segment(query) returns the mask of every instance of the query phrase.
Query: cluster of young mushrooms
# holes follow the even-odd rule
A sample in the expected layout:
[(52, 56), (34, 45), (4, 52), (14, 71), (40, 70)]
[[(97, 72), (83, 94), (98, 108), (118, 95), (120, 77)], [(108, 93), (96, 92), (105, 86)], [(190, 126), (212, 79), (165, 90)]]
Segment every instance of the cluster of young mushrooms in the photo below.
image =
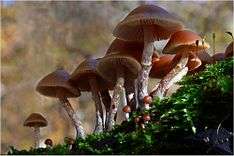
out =
[[(50, 97), (58, 98), (63, 108), (65, 109), (76, 130), (76, 134), (77, 138), (85, 138), (85, 133), (80, 120), (69, 102), (68, 98), (75, 98), (80, 96), (82, 92), (88, 91), (92, 93), (92, 97), (95, 104), (96, 120), (94, 131), (96, 133), (113, 130), (112, 129), (116, 122), (117, 113), (118, 109), (122, 109), (125, 114), (126, 121), (128, 120), (130, 113), (137, 110), (144, 111), (142, 110), (149, 109), (153, 99), (157, 98), (162, 98), (166, 95), (167, 91), (175, 82), (179, 81), (182, 77), (188, 73), (194, 73), (203, 69), (206, 64), (214, 63), (214, 59), (206, 51), (210, 46), (199, 35), (189, 30), (185, 30), (181, 20), (176, 16), (168, 12), (162, 8), (154, 5), (142, 5), (130, 12), (114, 29), (113, 34), (116, 38), (111, 44), (104, 57), (95, 59), (89, 58), (80, 63), (76, 69), (70, 74), (63, 69), (58, 69), (44, 77), (37, 85), (36, 90), (41, 94)], [(34, 113), (25, 121), (24, 126), (35, 127), (36, 147), (38, 147), (39, 132), (39, 128), (47, 125), (46, 120), (40, 115)], [(164, 39), (169, 39), (161, 54), (158, 53), (153, 43)], [(151, 92), (148, 92), (148, 77), (162, 79)], [(145, 114), (135, 119), (137, 123), (141, 120), (147, 123), (150, 119), (150, 114)], [(109, 90), (113, 90), (112, 96), (110, 96)], [(51, 143), (51, 139), (46, 141)], [(233, 55), (233, 49), (231, 55)]]

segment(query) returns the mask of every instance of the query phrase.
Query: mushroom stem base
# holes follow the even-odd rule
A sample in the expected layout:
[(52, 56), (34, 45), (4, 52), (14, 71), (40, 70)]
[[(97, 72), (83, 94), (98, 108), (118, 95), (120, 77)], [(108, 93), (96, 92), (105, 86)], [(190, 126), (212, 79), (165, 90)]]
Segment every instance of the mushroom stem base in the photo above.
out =
[(76, 136), (77, 138), (81, 137), (79, 138), (85, 138), (85, 134), (84, 129), (80, 120), (78, 116), (79, 115), (75, 113), (69, 101), (67, 101), (69, 100), (65, 98), (61, 98), (59, 99), (62, 104), (63, 108), (65, 109), (69, 116), (76, 130), (76, 134), (77, 132)]
[(35, 140), (34, 145), (35, 148), (39, 148), (40, 132), (40, 128), (38, 127), (34, 127), (34, 142)]

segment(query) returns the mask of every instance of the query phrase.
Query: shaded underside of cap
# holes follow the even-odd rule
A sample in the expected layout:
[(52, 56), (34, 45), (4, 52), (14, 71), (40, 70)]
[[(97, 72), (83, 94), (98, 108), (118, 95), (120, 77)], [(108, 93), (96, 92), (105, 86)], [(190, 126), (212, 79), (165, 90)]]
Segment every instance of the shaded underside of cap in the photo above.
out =
[(170, 68), (170, 64), (173, 59), (175, 55), (164, 55), (160, 57), (159, 60), (155, 61), (153, 61), (153, 63), (150, 73), (150, 77), (154, 78), (158, 78), (160, 79), (164, 77), (165, 76), (169, 73), (171, 69)]
[[(178, 52), (192, 52), (204, 50), (209, 48), (209, 46), (206, 42), (202, 43), (202, 39), (200, 36), (193, 32), (188, 30), (182, 30), (184, 31), (179, 31), (173, 34), (170, 39), (166, 45), (163, 50), (163, 53), (168, 54), (174, 54)], [(198, 46), (197, 44), (198, 42)]]
[(182, 29), (183, 29), (183, 26), (181, 22), (177, 16), (168, 12), (162, 8), (159, 7), (154, 5), (142, 5), (135, 9), (121, 22), (117, 25), (113, 32), (114, 36), (123, 40), (136, 41), (144, 41), (144, 38), (143, 27), (151, 26), (153, 30), (152, 33), (152, 37), (153, 35), (152, 41), (160, 40), (169, 38), (169, 36), (173, 33)]
[(126, 53), (142, 53), (144, 47), (144, 43), (143, 42), (131, 41), (124, 41), (119, 39), (115, 39), (111, 44), (106, 53), (106, 55), (117, 52)]
[(65, 97), (76, 97), (80, 96), (80, 92), (69, 83), (68, 80), (70, 75), (65, 71), (63, 70), (56, 70), (56, 71), (51, 73), (46, 76), (41, 80), (39, 82), (36, 88), (37, 91), (43, 95), (51, 97), (58, 97), (56, 98)]
[(112, 83), (115, 84), (117, 80), (117, 68), (121, 68), (122, 71), (123, 69), (124, 75), (125, 73), (124, 78), (127, 79), (132, 80), (137, 78), (138, 74), (139, 73), (141, 69), (141, 65), (133, 58), (129, 56), (117, 54), (112, 54), (114, 55), (110, 55), (103, 57), (105, 58), (100, 59), (100, 61), (97, 68), (100, 74)]
[(43, 127), (47, 126), (48, 122), (47, 121), (41, 114), (37, 113), (33, 113), (25, 120), (24, 125), (24, 126), (33, 127)]
[(82, 91), (90, 91), (91, 89), (89, 81), (92, 79), (95, 79), (97, 83), (98, 90), (112, 89), (111, 88), (113, 87), (109, 85), (111, 84), (101, 76), (97, 70), (97, 65), (99, 61), (99, 59), (88, 59), (84, 61), (83, 61), (76, 69), (71, 75), (69, 81)]

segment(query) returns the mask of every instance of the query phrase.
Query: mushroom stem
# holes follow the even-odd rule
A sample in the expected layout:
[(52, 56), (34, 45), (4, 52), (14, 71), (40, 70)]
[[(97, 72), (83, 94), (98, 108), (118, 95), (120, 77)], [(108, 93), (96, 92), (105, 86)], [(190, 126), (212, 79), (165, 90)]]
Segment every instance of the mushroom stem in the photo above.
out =
[(105, 125), (104, 124), (105, 130), (106, 130), (108, 122), (108, 119), (110, 111), (111, 101), (111, 97), (108, 90), (103, 90), (105, 91), (100, 91), (100, 96), (101, 94), (102, 101), (104, 105), (106, 110), (106, 114)]
[(97, 82), (95, 78), (91, 78), (89, 81), (90, 87), (91, 87), (92, 97), (95, 103), (96, 119), (96, 121), (94, 131), (95, 132), (100, 133), (98, 132), (103, 132), (104, 126), (103, 128), (104, 123), (103, 116), (103, 112), (100, 96), (99, 97)]
[(213, 43), (213, 56), (215, 53), (215, 40), (216, 36), (215, 33), (212, 33)]
[(115, 124), (115, 117), (117, 112), (118, 104), (119, 106), (120, 96), (121, 92), (124, 85), (124, 72), (122, 68), (120, 67), (121, 68), (117, 68), (117, 74), (116, 72), (117, 80), (117, 81), (113, 91), (113, 96), (111, 102), (110, 113), (108, 119), (107, 131), (112, 130), (112, 129)]
[(146, 27), (142, 30), (144, 30), (144, 48), (142, 56), (141, 65), (142, 63), (142, 71), (140, 73), (138, 77), (139, 85), (139, 95), (140, 107), (142, 108), (144, 107), (143, 102), (144, 97), (148, 95), (148, 83), (149, 75), (152, 65), (152, 57), (154, 49), (154, 42), (150, 40), (151, 36), (151, 29), (147, 27)]
[(182, 57), (179, 62), (174, 69), (173, 69), (160, 81), (158, 86), (151, 94), (155, 100), (156, 96), (157, 97), (161, 99), (165, 96), (168, 89), (175, 83), (182, 79), (182, 77), (186, 75), (188, 71), (188, 69), (189, 68), (185, 67), (188, 61), (188, 57), (184, 55), (182, 55)]
[[(124, 108), (127, 104), (126, 92), (124, 87), (122, 87), (121, 91), (120, 100), (120, 104), (123, 104), (121, 106), (123, 107), (119, 110), (122, 110), (122, 108)], [(125, 113), (125, 119), (128, 120), (129, 118), (129, 113)]]
[(35, 148), (39, 148), (40, 132), (40, 128), (37, 126), (35, 127), (34, 128), (34, 139), (35, 143), (34, 141), (34, 146)]
[(60, 102), (61, 102), (64, 109), (65, 109), (69, 116), (76, 130), (76, 138), (85, 138), (85, 134), (84, 129), (80, 120), (78, 116), (74, 111), (74, 110), (71, 105), (67, 98), (59, 98)]
[(138, 94), (138, 81), (136, 80), (134, 80), (134, 100), (135, 104), (133, 108), (133, 111), (137, 109), (138, 107), (139, 109), (139, 105)]

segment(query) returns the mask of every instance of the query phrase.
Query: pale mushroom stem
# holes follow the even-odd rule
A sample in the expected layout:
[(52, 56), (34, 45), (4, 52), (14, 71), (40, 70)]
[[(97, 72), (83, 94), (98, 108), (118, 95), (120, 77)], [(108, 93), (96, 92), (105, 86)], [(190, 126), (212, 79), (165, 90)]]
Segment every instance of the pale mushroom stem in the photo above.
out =
[(138, 107), (139, 109), (139, 105), (138, 92), (138, 83), (137, 79), (135, 80), (134, 81), (134, 98), (135, 108), (134, 106), (133, 111), (137, 109)]
[(153, 99), (157, 98), (161, 99), (165, 96), (168, 89), (174, 84), (180, 80), (187, 74), (189, 68), (185, 67), (188, 61), (188, 57), (184, 55), (183, 55), (180, 60), (179, 62), (174, 69), (171, 70), (159, 83), (158, 88), (157, 86), (156, 90), (152, 91), (151, 94), (153, 97)]
[(105, 123), (104, 125), (105, 129), (106, 130), (108, 122), (108, 119), (110, 111), (111, 101), (111, 97), (108, 90), (105, 90), (100, 92), (103, 104), (104, 104), (106, 112), (106, 116)]
[(39, 148), (40, 132), (40, 128), (37, 126), (38, 127), (34, 127), (34, 142), (35, 140), (34, 145), (35, 148)]
[(120, 101), (120, 95), (122, 91), (122, 89), (124, 86), (124, 72), (122, 68), (117, 68), (117, 74), (116, 72), (117, 80), (117, 81), (113, 91), (113, 96), (111, 102), (110, 113), (108, 119), (107, 131), (112, 130), (112, 129), (115, 124), (115, 118), (117, 111), (118, 106)]
[(60, 101), (64, 109), (65, 109), (69, 116), (76, 130), (76, 134), (77, 132), (76, 137), (79, 138), (85, 138), (85, 134), (84, 129), (80, 120), (78, 116), (79, 115), (75, 113), (74, 110), (71, 105), (67, 98), (59, 98)]
[[(121, 107), (122, 105), (121, 111), (123, 107), (124, 108), (127, 104), (127, 101), (126, 92), (124, 87), (122, 87), (120, 98), (120, 104), (122, 104)], [(124, 113), (125, 115), (125, 119), (128, 120), (129, 118), (129, 113)]]
[(139, 95), (140, 107), (143, 108), (144, 108), (143, 101), (144, 97), (148, 95), (148, 83), (149, 75), (152, 65), (152, 57), (154, 49), (154, 42), (150, 40), (152, 32), (151, 29), (147, 28), (142, 29), (144, 30), (144, 48), (142, 56), (141, 65), (142, 65), (142, 69), (140, 73), (138, 78), (139, 84)]
[(104, 128), (103, 113), (101, 101), (98, 91), (98, 89), (97, 82), (95, 78), (91, 78), (89, 81), (90, 87), (91, 87), (92, 97), (95, 103), (96, 119), (96, 121), (94, 131), (96, 133), (103, 132)]

